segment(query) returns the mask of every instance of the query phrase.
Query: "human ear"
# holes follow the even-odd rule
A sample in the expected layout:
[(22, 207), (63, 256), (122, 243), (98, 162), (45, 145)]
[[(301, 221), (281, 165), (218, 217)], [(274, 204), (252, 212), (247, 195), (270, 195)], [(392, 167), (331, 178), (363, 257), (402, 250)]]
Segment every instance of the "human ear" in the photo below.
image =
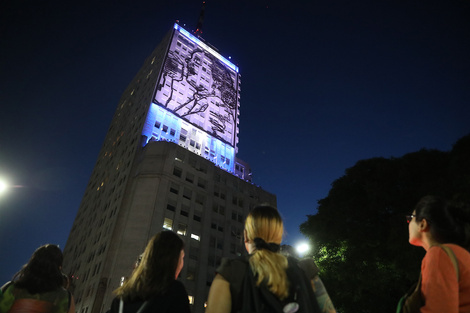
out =
[(419, 223), (419, 229), (422, 233), (423, 232), (429, 231), (429, 224), (426, 219), (423, 218)]
[(245, 228), (244, 231), (244, 242), (247, 243), (248, 241), (247, 236), (247, 232)]

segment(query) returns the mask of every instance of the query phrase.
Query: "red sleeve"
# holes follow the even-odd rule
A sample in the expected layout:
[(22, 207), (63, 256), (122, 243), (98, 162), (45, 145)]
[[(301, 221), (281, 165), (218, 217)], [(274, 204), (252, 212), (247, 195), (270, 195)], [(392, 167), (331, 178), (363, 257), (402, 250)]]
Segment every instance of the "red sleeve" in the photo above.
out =
[(431, 312), (440, 313), (444, 312), (449, 313), (459, 313), (459, 288), (455, 270), (450, 258), (443, 249), (438, 246), (434, 246), (429, 249), (423, 259), (421, 268), (422, 276), (422, 282), (421, 291), (425, 301), (425, 305), (419, 310), (423, 313), (429, 313)]

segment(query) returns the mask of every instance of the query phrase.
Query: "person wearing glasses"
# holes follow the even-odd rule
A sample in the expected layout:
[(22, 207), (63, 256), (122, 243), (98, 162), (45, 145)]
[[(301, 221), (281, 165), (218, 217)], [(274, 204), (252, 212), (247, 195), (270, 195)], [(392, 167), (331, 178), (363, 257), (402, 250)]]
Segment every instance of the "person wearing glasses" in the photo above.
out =
[(406, 217), (409, 224), (409, 241), (411, 245), (423, 247), (426, 251), (421, 266), (421, 304), (420, 312), (435, 312), (444, 313), (470, 312), (470, 214), (468, 205), (454, 203), (435, 196), (425, 196), (417, 204), (412, 214)]

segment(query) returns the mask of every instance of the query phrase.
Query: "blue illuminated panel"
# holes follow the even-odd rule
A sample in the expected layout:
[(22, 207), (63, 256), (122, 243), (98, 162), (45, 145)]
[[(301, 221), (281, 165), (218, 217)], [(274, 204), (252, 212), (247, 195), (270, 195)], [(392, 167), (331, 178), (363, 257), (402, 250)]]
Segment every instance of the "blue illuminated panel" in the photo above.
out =
[(225, 170), (234, 174), (235, 158), (235, 148), (209, 135), (197, 127), (183, 120), (179, 117), (159, 106), (155, 104), (152, 104), (148, 113), (146, 123), (143, 134), (147, 137), (147, 142), (156, 141), (167, 141), (174, 142), (183, 147), (209, 160)]

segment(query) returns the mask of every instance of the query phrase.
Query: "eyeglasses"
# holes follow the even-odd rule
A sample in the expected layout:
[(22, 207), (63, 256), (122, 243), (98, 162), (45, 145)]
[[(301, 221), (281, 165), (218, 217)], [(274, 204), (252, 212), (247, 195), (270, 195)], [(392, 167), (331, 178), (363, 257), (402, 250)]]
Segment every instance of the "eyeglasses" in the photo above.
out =
[(413, 218), (417, 216), (413, 214), (410, 215), (406, 215), (407, 224), (408, 223), (410, 223)]

